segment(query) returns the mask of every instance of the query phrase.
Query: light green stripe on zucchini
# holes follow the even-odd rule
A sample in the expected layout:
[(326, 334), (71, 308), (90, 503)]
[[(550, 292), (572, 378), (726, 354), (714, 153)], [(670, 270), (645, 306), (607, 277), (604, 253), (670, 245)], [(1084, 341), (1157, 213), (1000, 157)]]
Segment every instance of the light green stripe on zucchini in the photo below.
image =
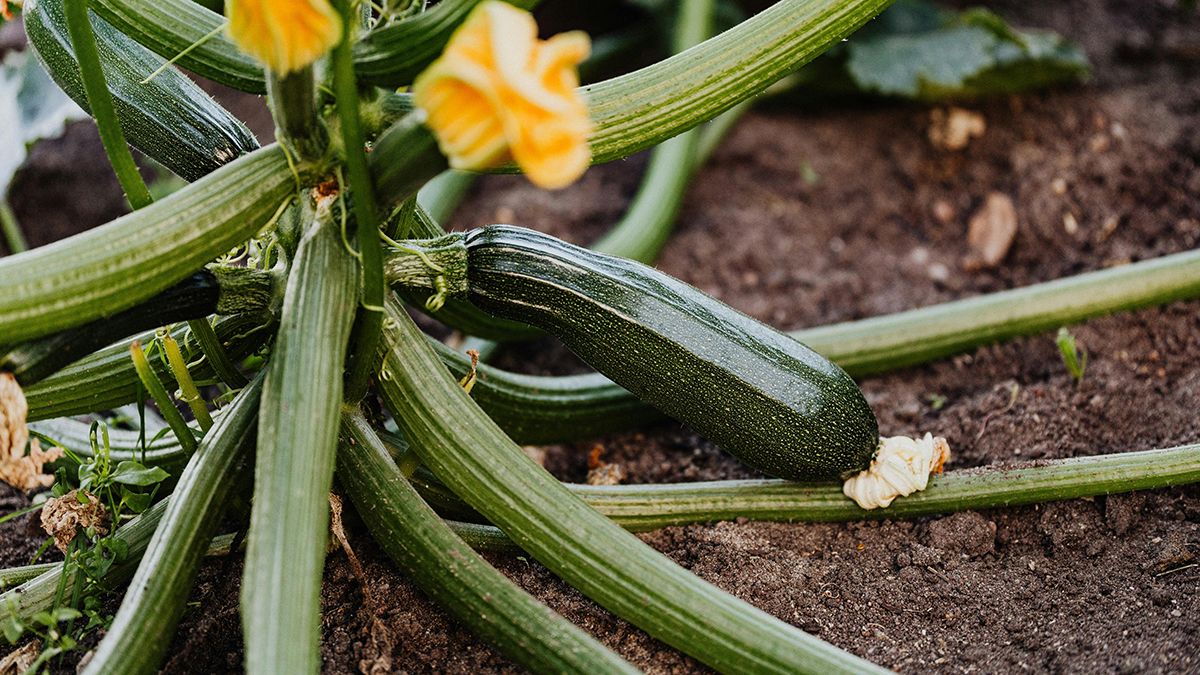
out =
[(389, 308), (388, 350), (380, 382), (384, 398), (399, 424), (420, 451), (423, 462), (460, 495), (551, 570), (603, 606), (665, 642), (688, 653), (719, 670), (746, 672), (879, 672), (877, 667), (808, 635), (723, 592), (681, 568), (587, 506), (512, 443), (450, 377), (411, 319), (393, 303)]
[(93, 230), (18, 255), (0, 259), (0, 343), (11, 344), (74, 326), (126, 309), (158, 293), (255, 234), (291, 194), (296, 184), (283, 153), (274, 145), (242, 157), (164, 199)]

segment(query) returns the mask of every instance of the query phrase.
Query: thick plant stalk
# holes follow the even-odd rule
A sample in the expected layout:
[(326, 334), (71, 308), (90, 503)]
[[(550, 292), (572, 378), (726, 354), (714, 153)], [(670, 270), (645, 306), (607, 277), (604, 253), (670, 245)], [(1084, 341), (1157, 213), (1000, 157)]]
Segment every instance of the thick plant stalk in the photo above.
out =
[(0, 259), (0, 341), (9, 344), (76, 326), (130, 307), (173, 285), (214, 258), (249, 238), (269, 221), (296, 186), (283, 153), (274, 145), (241, 157), (181, 191), (101, 227), (25, 253)]
[(253, 504), (242, 589), (242, 619), (246, 650), (246, 668), (249, 673), (316, 673), (320, 667), (319, 644), (320, 589), (328, 527), (328, 494), (331, 485), (341, 401), (344, 355), (357, 301), (357, 269), (325, 210), (303, 236), (288, 282), (279, 332), (272, 352), (261, 403)]
[(16, 345), (0, 358), (0, 368), (13, 374), (22, 385), (27, 387), (46, 378), (71, 363), (132, 333), (153, 328), (176, 321), (206, 316), (216, 310), (219, 292), (218, 282), (212, 274), (202, 270), (139, 305), (123, 311), (112, 317), (91, 322), (82, 326)]
[(10, 568), (0, 571), (0, 591), (5, 591), (30, 581), (60, 566), (60, 563), (40, 563)]
[(398, 423), (410, 437), (420, 439), (421, 460), (455, 491), (555, 573), (600, 604), (658, 638), (721, 670), (772, 672), (877, 672), (877, 667), (810, 636), (713, 587), (673, 563), (587, 506), (512, 443), (448, 375), (412, 320), (393, 303), (388, 311), (387, 352), (381, 376), (381, 390)]
[(294, 154), (295, 159), (301, 163), (321, 164), (329, 150), (329, 134), (317, 108), (317, 89), (312, 65), (284, 76), (268, 75), (268, 99), (272, 117), (275, 122), (277, 139), (285, 143)]
[[(156, 434), (147, 431), (145, 440), (146, 447), (143, 453), (140, 432), (110, 427), (108, 431), (110, 458), (114, 464), (127, 460), (134, 460), (149, 466), (158, 466), (177, 477), (191, 457), (181, 446), (173, 434), (164, 434), (156, 438)], [(82, 458), (94, 456), (90, 439), (91, 423), (68, 418), (29, 423), (31, 431), (44, 435)], [(59, 464), (68, 463), (69, 457), (58, 460)]]
[(150, 204), (153, 200), (126, 143), (111, 96), (108, 90), (88, 12), (88, 0), (64, 0), (67, 23), (78, 61), (90, 111), (96, 122), (105, 151), (130, 204), (136, 210)]
[[(596, 251), (649, 263), (655, 259), (670, 236), (688, 184), (698, 165), (695, 159), (702, 136), (702, 128), (695, 128), (665, 141), (653, 150), (642, 183), (624, 215), (612, 229), (590, 247)], [(714, 0), (690, 0), (680, 2), (673, 47), (676, 53), (683, 52), (708, 38), (712, 29)]]
[(233, 88), (252, 93), (265, 94), (266, 90), (262, 66), (234, 45), (223, 29), (226, 22), (223, 16), (189, 0), (92, 0), (95, 11), (119, 29), (162, 57), (169, 59), (177, 58), (180, 66)]
[[(342, 16), (342, 39), (332, 52), (333, 84), (341, 130), (344, 160), (353, 193), (353, 211), (355, 218), (362, 287), (362, 297), (348, 353), (348, 371), (345, 391), (348, 401), (356, 402), (364, 396), (372, 373), (381, 329), (385, 289), (376, 195), (367, 163), (364, 138), (358, 104), (359, 91), (354, 72), (351, 52), (355, 33), (355, 5), (349, 0), (334, 0), (334, 6)], [(411, 194), (399, 198), (408, 199)]]
[(239, 481), (235, 472), (252, 445), (261, 387), (261, 376), (244, 390), (219, 419), (185, 469), (172, 495), (172, 499), (150, 541), (113, 623), (87, 663), (84, 673), (148, 673), (157, 671), (169, 647), (201, 560), (220, 521), (228, 498)]
[[(944, 514), (967, 510), (1001, 508), (1159, 488), (1200, 482), (1200, 445), (1194, 444), (1171, 448), (958, 470), (932, 477), (926, 490), (896, 500), (887, 508), (864, 511), (842, 493), (841, 484), (807, 484), (775, 479), (713, 481), (692, 483), (600, 486), (569, 484), (569, 489), (597, 510), (631, 531), (646, 531), (671, 526), (748, 518), (755, 521), (798, 522), (837, 522), (870, 519), (894, 519)], [(481, 517), (429, 474), (419, 470), (410, 481), (423, 497), (446, 517), (479, 521)], [(495, 537), (493, 533), (480, 531), (481, 536)]]
[(424, 503), (393, 462), (373, 430), (358, 410), (347, 409), (342, 420), (342, 441), (338, 456), (338, 477), (374, 537), (403, 571), (441, 606), (509, 658), (533, 672), (578, 673), (630, 673), (638, 671), (581, 630), (523, 591), (474, 552)]

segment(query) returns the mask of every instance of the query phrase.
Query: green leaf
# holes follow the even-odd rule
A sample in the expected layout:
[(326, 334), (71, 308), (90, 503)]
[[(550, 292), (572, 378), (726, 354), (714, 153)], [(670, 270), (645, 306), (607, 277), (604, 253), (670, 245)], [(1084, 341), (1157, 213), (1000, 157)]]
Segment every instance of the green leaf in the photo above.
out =
[(130, 492), (126, 491), (122, 497), (122, 506), (135, 514), (144, 512), (150, 505), (152, 501), (151, 494)]
[[(826, 63), (808, 83), (811, 88), (838, 91), (850, 90), (927, 101), (1023, 91), (1083, 79), (1088, 75), (1088, 60), (1078, 47), (1051, 31), (1018, 31), (993, 12), (978, 7), (957, 13), (940, 9), (922, 0), (900, 0), (828, 59), (844, 61), (844, 74)], [(849, 82), (836, 81), (848, 75)]]
[(169, 474), (160, 467), (147, 467), (138, 462), (131, 460), (126, 460), (119, 463), (111, 477), (113, 482), (127, 485), (142, 486), (147, 486), (156, 484), (167, 478)]
[(15, 644), (25, 632), (24, 626), (20, 622), (15, 614), (10, 614), (3, 622), (3, 634), (10, 644)]

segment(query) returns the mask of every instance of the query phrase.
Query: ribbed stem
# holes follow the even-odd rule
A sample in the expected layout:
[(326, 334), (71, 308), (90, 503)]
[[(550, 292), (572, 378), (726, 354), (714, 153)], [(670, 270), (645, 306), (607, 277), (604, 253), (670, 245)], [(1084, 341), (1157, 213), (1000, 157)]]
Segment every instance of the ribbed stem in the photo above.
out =
[[(351, 186), (358, 245), (362, 293), (348, 354), (346, 393), (348, 402), (357, 402), (365, 395), (370, 377), (374, 370), (382, 320), (385, 288), (382, 266), (382, 249), (379, 237), (378, 207), (372, 177), (368, 167), (365, 151), (365, 142), (358, 106), (359, 93), (352, 58), (353, 38), (358, 18), (355, 14), (355, 5), (349, 0), (334, 0), (334, 5), (342, 16), (342, 39), (332, 53), (333, 83), (342, 136), (344, 160)], [(401, 202), (413, 195), (395, 194), (392, 198)]]
[(112, 314), (142, 302), (176, 283), (260, 230), (296, 186), (283, 153), (274, 145), (242, 157), (168, 197), (96, 229), (17, 255), (0, 259), (0, 332), (5, 342), (17, 342), (69, 328)]
[(497, 571), (453, 533), (422, 500), (401, 473), (360, 412), (349, 409), (343, 414), (341, 446), (338, 455), (338, 476), (372, 534), (404, 572), (448, 612), (510, 659), (534, 672), (577, 673), (628, 673), (637, 671), (586, 633), (547, 608)]
[(584, 504), (511, 442), (449, 376), (417, 327), (401, 308), (391, 305), (388, 313), (387, 354), (379, 385), (396, 420), (410, 437), (420, 439), (421, 460), (454, 490), (556, 574), (605, 607), (653, 635), (720, 670), (775, 672), (877, 672), (877, 667), (810, 636), (713, 587), (678, 566)]
[[(927, 489), (898, 499), (888, 508), (865, 511), (843, 495), (840, 484), (804, 484), (781, 480), (737, 480), (668, 484), (600, 486), (569, 484), (570, 490), (600, 512), (632, 531), (646, 531), (663, 527), (746, 518), (755, 521), (800, 522), (831, 522), (919, 517), (967, 510), (1001, 508), (1159, 488), (1200, 482), (1200, 444), (1180, 447), (952, 471), (932, 478)], [(411, 481), (425, 499), (448, 517), (478, 521), (481, 517), (429, 474), (418, 471)]]
[(282, 77), (271, 74), (267, 75), (269, 109), (276, 126), (277, 137), (286, 144), (293, 153), (296, 160), (303, 164), (318, 165), (324, 164), (329, 150), (329, 134), (317, 108), (316, 86), (313, 67), (308, 66)]
[(96, 122), (105, 151), (131, 206), (136, 210), (148, 205), (153, 201), (125, 140), (106, 82), (88, 12), (88, 0), (64, 0), (68, 28), (78, 61), (90, 111)]
[(223, 16), (189, 0), (92, 0), (96, 12), (119, 29), (164, 58), (174, 58), (187, 50), (178, 62), (181, 67), (239, 90), (259, 94), (266, 94), (262, 65), (238, 49), (224, 31), (217, 30), (226, 22)]
[[(697, 166), (695, 156), (702, 137), (702, 129), (696, 128), (669, 139), (654, 149), (640, 187), (623, 216), (613, 228), (591, 246), (593, 250), (648, 263), (654, 260), (669, 238), (691, 178)], [(675, 28), (673, 49), (677, 53), (685, 51), (708, 38), (712, 30), (714, 0), (690, 0), (679, 4), (679, 14)]]
[(231, 389), (237, 389), (245, 386), (249, 382), (233, 362), (223, 346), (213, 327), (205, 317), (187, 322), (191, 334), (195, 339), (208, 365), (220, 380)]
[(25, 388), (46, 378), (73, 362), (130, 334), (182, 320), (209, 315), (216, 310), (220, 291), (215, 277), (206, 270), (194, 274), (183, 281), (136, 306), (100, 320), (16, 345), (0, 358), (0, 369), (11, 372)]
[(288, 281), (279, 331), (270, 359), (260, 411), (254, 496), (242, 589), (242, 621), (246, 652), (246, 668), (249, 673), (316, 673), (320, 667), (319, 640), (320, 589), (328, 529), (328, 493), (331, 486), (343, 384), (344, 357), (358, 295), (354, 260), (344, 247), (336, 226), (322, 212), (301, 241)]
[(84, 673), (156, 673), (169, 647), (201, 560), (220, 521), (229, 496), (239, 483), (238, 466), (251, 450), (261, 387), (261, 376), (242, 392), (222, 415), (218, 424), (205, 438), (198, 453), (189, 462), (172, 494), (173, 498), (151, 540), (113, 622), (84, 669)]
[(10, 254), (16, 254), (26, 251), (29, 247), (15, 214), (5, 199), (0, 195), (0, 230), (3, 234), (5, 243)]

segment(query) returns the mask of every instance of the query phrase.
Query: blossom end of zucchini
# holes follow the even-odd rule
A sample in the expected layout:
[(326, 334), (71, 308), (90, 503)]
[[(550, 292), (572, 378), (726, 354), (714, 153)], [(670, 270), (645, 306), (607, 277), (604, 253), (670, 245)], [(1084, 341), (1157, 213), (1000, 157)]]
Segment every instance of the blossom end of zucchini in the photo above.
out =
[(896, 497), (906, 496), (926, 488), (931, 475), (941, 473), (944, 465), (951, 455), (946, 439), (926, 433), (921, 439), (899, 436), (881, 438), (878, 452), (868, 468), (847, 479), (843, 485), (843, 493), (865, 510), (888, 507)]

